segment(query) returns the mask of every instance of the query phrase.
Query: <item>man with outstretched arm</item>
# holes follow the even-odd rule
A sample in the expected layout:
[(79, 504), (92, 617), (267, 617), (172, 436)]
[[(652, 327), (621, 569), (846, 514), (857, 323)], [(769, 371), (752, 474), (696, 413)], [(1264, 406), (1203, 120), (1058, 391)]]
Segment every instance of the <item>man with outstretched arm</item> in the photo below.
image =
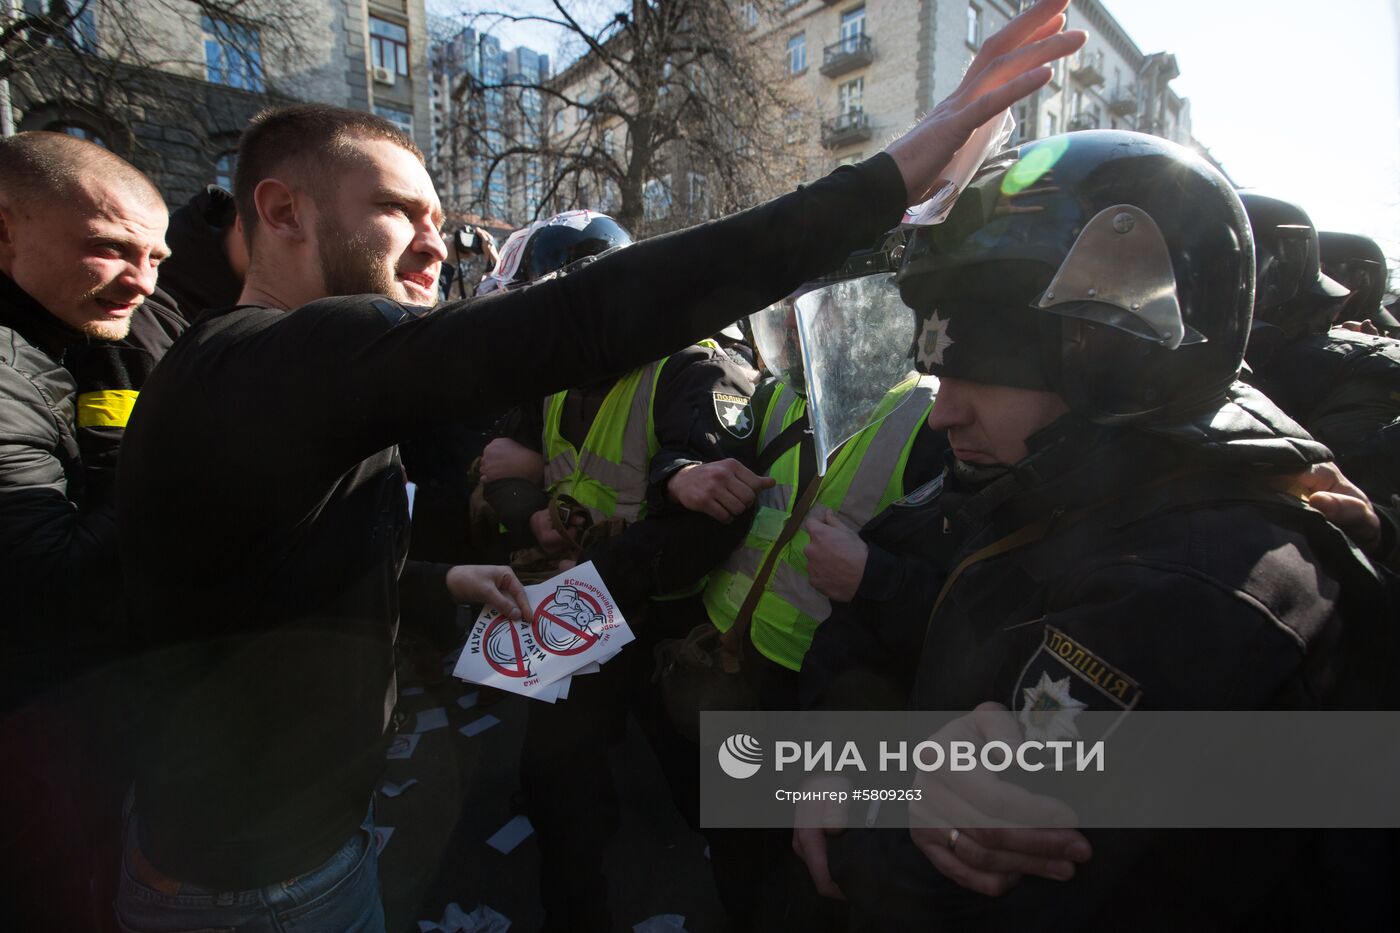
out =
[[(684, 346), (777, 299), (897, 222), (907, 204), (926, 197), (951, 157), (977, 126), (1050, 79), (1049, 62), (1081, 46), (1083, 34), (1059, 35), (1067, 0), (1044, 0), (987, 42), (956, 92), (884, 153), (747, 212), (620, 250), (572, 276), (428, 311), (442, 260), (441, 212), (420, 152), (392, 124), (365, 114), (311, 104), (268, 113), (250, 127), (241, 143), (235, 191), (252, 258), (240, 307), (201, 319), (167, 356), (147, 387), (128, 431), (119, 486), (132, 609), (147, 646), (148, 683), (156, 690), (139, 757), (119, 916), (130, 927), (156, 931), (211, 926), (271, 928), (290, 912), (313, 930), (383, 929), (369, 807), (382, 764), (386, 723), (395, 698), (392, 649), (401, 604), (414, 592), (424, 601), (480, 601), (528, 612), (517, 580), (502, 568), (442, 568), (401, 584), (407, 515), (397, 440), (470, 407), (507, 405), (624, 371)], [(671, 313), (658, 319), (654, 308), (664, 295)]]

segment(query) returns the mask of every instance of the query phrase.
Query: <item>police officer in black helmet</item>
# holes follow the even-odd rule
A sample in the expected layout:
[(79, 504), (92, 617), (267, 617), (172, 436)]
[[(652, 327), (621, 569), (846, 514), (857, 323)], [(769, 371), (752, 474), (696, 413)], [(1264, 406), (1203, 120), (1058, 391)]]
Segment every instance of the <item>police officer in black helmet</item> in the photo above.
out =
[[(1319, 255), (1323, 273), (1352, 291), (1339, 315), (1340, 322), (1361, 324), (1364, 332), (1374, 331), (1393, 338), (1400, 336), (1400, 321), (1383, 305), (1388, 283), (1388, 266), (1383, 250), (1373, 239), (1356, 234), (1330, 231), (1318, 231)], [(1372, 328), (1363, 327), (1368, 320)]]
[[(943, 224), (914, 233), (900, 274), (904, 301), (916, 312), (916, 362), (942, 380), (929, 425), (946, 430), (953, 453), (941, 487), (922, 507), (939, 512), (945, 581), (931, 612), (900, 620), (912, 637), (897, 639), (871, 616), (835, 617), (820, 629), (803, 671), (808, 699), (868, 676), (891, 658), (870, 655), (871, 643), (907, 645), (916, 655), (903, 684), (915, 709), (968, 710), (990, 701), (1003, 705), (1031, 739), (1035, 721), (1021, 712), (1064, 705), (1107, 711), (1367, 707), (1386, 701), (1391, 616), (1373, 569), (1321, 517), (1271, 482), (1329, 455), (1257, 391), (1237, 382), (1252, 309), (1254, 261), (1247, 219), (1227, 181), (1192, 153), (1152, 136), (1100, 130), (1042, 140), (988, 161)], [(1307, 873), (1323, 849), (1310, 835), (959, 829), (955, 821), (943, 829), (849, 831), (803, 847), (808, 866), (849, 897), (855, 928), (1084, 929), (1242, 929), (1336, 914), (1337, 905), (1318, 897), (1321, 873)], [(1120, 690), (1100, 690), (1078, 657), (1116, 672)], [(1052, 639), (1083, 650), (1063, 655), (1048, 649)]]
[[(1255, 244), (1259, 284), (1255, 302), (1255, 318), (1248, 351), (1250, 380), (1334, 454), (1343, 471), (1377, 503), (1388, 506), (1400, 491), (1400, 343), (1391, 338), (1332, 325), (1343, 317), (1354, 320), (1378, 309), (1384, 286), (1384, 265), (1378, 247), (1368, 260), (1355, 243), (1327, 237), (1333, 269), (1346, 273), (1359, 290), (1355, 293), (1321, 271), (1319, 236), (1306, 212), (1290, 202), (1246, 192), (1240, 196), (1250, 220)], [(1392, 523), (1383, 526), (1383, 540), (1373, 545), (1378, 552), (1393, 551), (1396, 534)]]

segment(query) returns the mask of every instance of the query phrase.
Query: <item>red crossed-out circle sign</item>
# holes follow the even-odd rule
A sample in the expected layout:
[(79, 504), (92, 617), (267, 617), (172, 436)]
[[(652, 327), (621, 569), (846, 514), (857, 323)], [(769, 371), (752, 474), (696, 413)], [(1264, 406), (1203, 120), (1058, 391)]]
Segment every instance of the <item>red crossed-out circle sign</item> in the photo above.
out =
[[(585, 628), (571, 618), (562, 615), (563, 604), (557, 601), (557, 590), (555, 595), (546, 598), (537, 608), (532, 618), (532, 632), (538, 645), (545, 650), (553, 654), (566, 656), (579, 654), (586, 651), (598, 642), (600, 635)], [(585, 592), (577, 592), (575, 597), (596, 615), (606, 617), (598, 601)], [(541, 623), (549, 623), (542, 632)]]
[(523, 645), (515, 623), (504, 617), (499, 617), (489, 623), (483, 635), (483, 655), (489, 665), (496, 671), (505, 676), (516, 678), (528, 678), (531, 674)]

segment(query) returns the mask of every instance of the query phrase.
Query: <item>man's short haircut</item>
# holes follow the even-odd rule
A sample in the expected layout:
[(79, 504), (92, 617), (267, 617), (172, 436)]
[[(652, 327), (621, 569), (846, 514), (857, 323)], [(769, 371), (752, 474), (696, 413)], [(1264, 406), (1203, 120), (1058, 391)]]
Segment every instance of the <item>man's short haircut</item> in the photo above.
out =
[(143, 173), (121, 157), (91, 142), (61, 133), (42, 131), (28, 131), (0, 140), (0, 203), (13, 209), (44, 203), (81, 203), (84, 180), (99, 179), (106, 185), (165, 206), (158, 189)]
[(336, 173), (327, 171), (328, 167), (339, 168), (356, 157), (355, 141), (363, 139), (388, 141), (410, 152), (421, 164), (426, 164), (422, 153), (410, 137), (392, 123), (374, 114), (323, 104), (311, 103), (264, 110), (255, 116), (241, 136), (234, 182), (234, 192), (238, 213), (242, 218), (245, 237), (250, 247), (254, 230), (258, 222), (254, 193), (259, 182), (289, 170), (304, 186), (315, 186)]

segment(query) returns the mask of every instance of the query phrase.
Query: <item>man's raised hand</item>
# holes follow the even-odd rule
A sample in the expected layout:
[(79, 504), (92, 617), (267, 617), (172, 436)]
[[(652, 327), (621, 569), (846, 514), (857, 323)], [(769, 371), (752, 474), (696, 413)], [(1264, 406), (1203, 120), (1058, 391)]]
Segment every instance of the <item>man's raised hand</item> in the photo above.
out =
[(884, 150), (895, 160), (904, 179), (910, 205), (926, 200), (939, 186), (944, 169), (979, 126), (1048, 82), (1053, 72), (1047, 64), (1079, 50), (1087, 38), (1083, 31), (1062, 32), (1070, 0), (1040, 0), (984, 42), (958, 87), (915, 126)]

